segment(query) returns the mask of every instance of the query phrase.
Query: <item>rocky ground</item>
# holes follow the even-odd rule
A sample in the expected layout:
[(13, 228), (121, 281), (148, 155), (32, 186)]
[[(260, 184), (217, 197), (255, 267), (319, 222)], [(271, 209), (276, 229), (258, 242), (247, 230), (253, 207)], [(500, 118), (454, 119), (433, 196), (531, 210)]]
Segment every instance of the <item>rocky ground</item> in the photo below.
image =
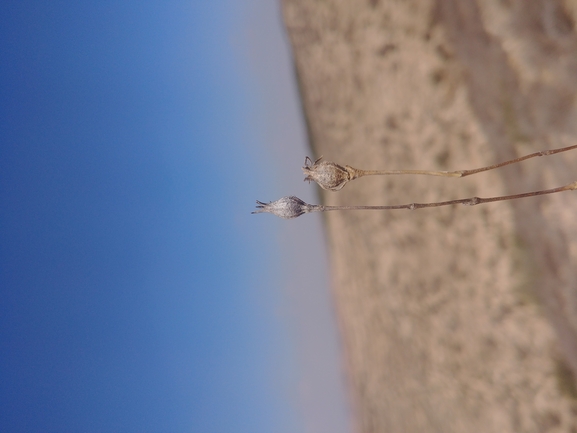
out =
[[(577, 424), (577, 219), (577, 191), (502, 203), (415, 210), (325, 212), (334, 296), (346, 351), (347, 371), (359, 432), (577, 432)], [(540, 150), (577, 144), (577, 0), (283, 0), (284, 18), (292, 46), (314, 156), (359, 168), (454, 170), (480, 167)], [(323, 192), (324, 204), (395, 204), (502, 195), (564, 185), (577, 180), (577, 150), (564, 154), (532, 159), (521, 164), (460, 179), (418, 176), (375, 176), (355, 180), (338, 192)]]

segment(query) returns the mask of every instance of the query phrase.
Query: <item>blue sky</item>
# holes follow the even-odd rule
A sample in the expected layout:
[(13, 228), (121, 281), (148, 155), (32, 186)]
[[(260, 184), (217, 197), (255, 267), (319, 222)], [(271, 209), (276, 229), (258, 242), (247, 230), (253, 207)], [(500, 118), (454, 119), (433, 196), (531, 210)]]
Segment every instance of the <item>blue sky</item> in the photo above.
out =
[(327, 269), (320, 218), (314, 215), (285, 222), (268, 215), (250, 215), (255, 199), (269, 201), (291, 193), (316, 202), (314, 189), (303, 182), (299, 167), (308, 151), (278, 5), (269, 1), (108, 1), (92, 2), (7, 0), (0, 5), (0, 139), (0, 431), (117, 431), (274, 432), (350, 431), (339, 343), (327, 283)]

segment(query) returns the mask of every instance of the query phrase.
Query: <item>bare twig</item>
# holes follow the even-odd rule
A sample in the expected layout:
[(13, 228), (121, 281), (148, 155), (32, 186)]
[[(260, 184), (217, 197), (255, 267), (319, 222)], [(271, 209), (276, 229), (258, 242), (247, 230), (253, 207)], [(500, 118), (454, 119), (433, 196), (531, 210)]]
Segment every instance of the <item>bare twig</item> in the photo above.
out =
[(556, 149), (539, 151), (525, 156), (489, 166), (469, 170), (447, 171), (407, 170), (367, 170), (357, 169), (347, 165), (343, 166), (332, 162), (324, 161), (320, 158), (313, 162), (309, 157), (305, 157), (305, 164), (302, 168), (305, 175), (305, 181), (315, 181), (325, 190), (337, 191), (343, 188), (348, 182), (360, 177), (370, 175), (422, 175), (437, 176), (461, 178), (482, 172), (491, 170), (524, 161), (536, 157), (547, 156), (571, 150), (576, 149), (577, 145)]
[(329, 206), (308, 204), (294, 196), (284, 197), (276, 201), (267, 203), (257, 201), (257, 210), (251, 213), (255, 214), (268, 212), (285, 219), (295, 218), (305, 213), (316, 212), (322, 212), (340, 210), (386, 210), (409, 209), (411, 210), (432, 207), (436, 207), (460, 204), (471, 206), (486, 203), (524, 198), (529, 197), (550, 194), (577, 189), (577, 181), (561, 187), (550, 189), (511, 195), (485, 198), (475, 197), (438, 202), (424, 203), (414, 203), (399, 205), (369, 206)]

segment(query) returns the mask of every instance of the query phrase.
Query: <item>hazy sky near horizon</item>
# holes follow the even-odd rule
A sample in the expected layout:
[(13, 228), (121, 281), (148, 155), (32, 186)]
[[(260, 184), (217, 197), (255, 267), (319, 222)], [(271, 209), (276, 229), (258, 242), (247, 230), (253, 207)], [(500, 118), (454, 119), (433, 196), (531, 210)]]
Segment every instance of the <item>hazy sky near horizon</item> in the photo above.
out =
[(302, 181), (301, 166), (308, 149), (278, 3), (268, 0), (74, 2), (10, 0), (0, 3), (1, 97), (0, 202), (0, 431), (48, 431), (349, 432), (350, 412), (344, 391), (342, 362), (327, 282), (327, 265), (320, 215), (308, 215), (293, 221), (283, 221), (271, 215), (250, 215), (255, 200), (267, 201), (291, 194), (315, 203), (315, 189)]

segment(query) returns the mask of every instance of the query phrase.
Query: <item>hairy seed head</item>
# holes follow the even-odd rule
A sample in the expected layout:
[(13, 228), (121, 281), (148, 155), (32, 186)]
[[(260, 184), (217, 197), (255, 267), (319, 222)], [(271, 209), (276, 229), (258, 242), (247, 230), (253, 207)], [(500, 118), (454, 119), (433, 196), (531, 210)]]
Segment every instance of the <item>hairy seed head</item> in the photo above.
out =
[(257, 200), (257, 206), (258, 210), (251, 212), (254, 214), (268, 212), (285, 219), (295, 218), (305, 213), (312, 211), (314, 206), (309, 205), (300, 199), (294, 196), (288, 196), (272, 202), (264, 203)]
[(303, 172), (306, 176), (304, 180), (309, 182), (312, 180), (318, 183), (325, 190), (337, 191), (343, 188), (348, 181), (352, 180), (351, 172), (350, 172), (347, 167), (343, 167), (333, 162), (321, 161), (322, 157), (318, 159), (313, 163), (309, 157), (305, 157), (305, 164), (302, 168)]

